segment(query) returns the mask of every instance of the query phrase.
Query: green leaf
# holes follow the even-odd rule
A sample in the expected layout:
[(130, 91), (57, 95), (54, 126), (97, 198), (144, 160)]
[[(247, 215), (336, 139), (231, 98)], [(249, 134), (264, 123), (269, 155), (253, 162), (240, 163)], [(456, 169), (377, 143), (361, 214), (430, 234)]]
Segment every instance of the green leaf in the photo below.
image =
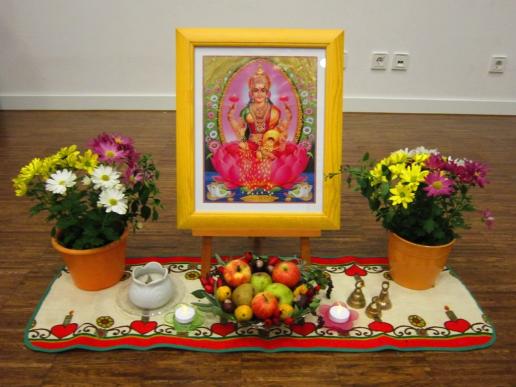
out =
[(119, 239), (120, 235), (120, 233), (112, 228), (107, 227), (102, 229), (102, 233), (106, 238), (107, 240), (112, 241)]
[(206, 298), (208, 295), (206, 291), (202, 289), (199, 289), (192, 292), (190, 293), (195, 297), (201, 299)]
[(432, 218), (428, 218), (430, 219), (425, 220), (423, 224), (423, 228), (429, 235), (435, 228), (436, 224)]
[(223, 261), (219, 254), (215, 254), (215, 258), (216, 258), (218, 264), (224, 266), (225, 266), (226, 263)]
[(146, 206), (143, 206), (141, 209), (141, 213), (142, 217), (146, 220), (148, 220), (151, 215), (151, 211), (150, 207)]
[(380, 189), (380, 193), (382, 197), (387, 198), (389, 194), (390, 188), (390, 187), (389, 183), (382, 183)]
[(320, 303), (320, 299), (317, 298), (315, 299), (309, 304), (309, 308), (313, 310), (317, 308), (318, 307)]
[(365, 161), (369, 160), (370, 154), (369, 156), (369, 152), (367, 152), (363, 155), (362, 160), (363, 162), (367, 162)]

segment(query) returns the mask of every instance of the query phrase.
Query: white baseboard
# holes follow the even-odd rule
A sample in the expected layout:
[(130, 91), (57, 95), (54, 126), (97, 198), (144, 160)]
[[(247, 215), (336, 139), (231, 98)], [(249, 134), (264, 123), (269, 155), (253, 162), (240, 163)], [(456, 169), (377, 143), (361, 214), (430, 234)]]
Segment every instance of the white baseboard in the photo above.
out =
[(471, 114), (494, 115), (516, 115), (516, 100), (484, 100), (476, 99), (416, 98), (381, 98), (359, 97), (344, 98), (344, 111), (353, 112), (409, 113), (451, 114)]
[[(0, 95), (0, 110), (175, 110), (176, 104), (176, 95), (161, 94), (163, 95)], [(344, 112), (409, 113), (465, 114), (505, 115), (516, 115), (516, 100), (449, 99), (443, 98), (391, 98), (359, 97), (345, 96), (344, 101)]]

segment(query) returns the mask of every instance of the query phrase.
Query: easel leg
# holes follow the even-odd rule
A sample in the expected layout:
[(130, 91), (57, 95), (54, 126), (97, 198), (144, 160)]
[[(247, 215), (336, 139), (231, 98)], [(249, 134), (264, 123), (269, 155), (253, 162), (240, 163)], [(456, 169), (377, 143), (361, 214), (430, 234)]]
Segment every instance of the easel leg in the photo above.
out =
[(257, 255), (262, 255), (262, 238), (260, 237), (254, 237), (253, 240), (253, 253)]
[(311, 264), (311, 256), (310, 241), (309, 237), (300, 237), (300, 241), (301, 257), (305, 262), (307, 264)]
[(206, 278), (208, 275), (210, 271), (211, 266), (212, 248), (212, 237), (208, 236), (203, 236), (202, 239), (202, 243), (201, 266), (201, 277)]

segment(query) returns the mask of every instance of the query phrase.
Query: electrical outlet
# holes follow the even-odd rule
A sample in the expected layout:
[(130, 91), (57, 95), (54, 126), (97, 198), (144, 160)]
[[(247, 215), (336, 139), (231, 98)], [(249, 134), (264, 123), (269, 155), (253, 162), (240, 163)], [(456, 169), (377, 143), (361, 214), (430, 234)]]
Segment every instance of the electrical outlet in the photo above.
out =
[(502, 73), (505, 71), (505, 67), (507, 59), (507, 57), (505, 56), (493, 56), (490, 58), (489, 69), (489, 73)]
[(409, 54), (405, 53), (396, 53), (393, 55), (393, 59), (391, 69), (394, 70), (401, 70), (405, 71), (408, 69), (409, 63)]
[(386, 70), (388, 61), (389, 55), (388, 53), (374, 52), (372, 54), (371, 70)]

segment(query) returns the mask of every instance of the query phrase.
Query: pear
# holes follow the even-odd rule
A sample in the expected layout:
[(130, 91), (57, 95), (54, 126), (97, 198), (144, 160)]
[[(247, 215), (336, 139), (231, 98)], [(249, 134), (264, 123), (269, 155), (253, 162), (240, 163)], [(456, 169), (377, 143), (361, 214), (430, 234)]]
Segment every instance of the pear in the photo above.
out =
[(232, 299), (236, 306), (245, 305), (251, 305), (254, 289), (251, 283), (245, 283), (238, 286), (232, 293)]

